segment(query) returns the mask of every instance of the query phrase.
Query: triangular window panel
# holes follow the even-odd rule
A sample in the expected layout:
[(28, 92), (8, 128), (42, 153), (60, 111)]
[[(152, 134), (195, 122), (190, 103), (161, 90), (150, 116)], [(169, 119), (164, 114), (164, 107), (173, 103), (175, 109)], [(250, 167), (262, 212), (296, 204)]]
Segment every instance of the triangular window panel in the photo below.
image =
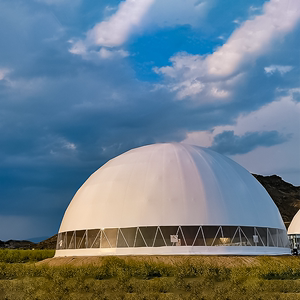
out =
[(223, 243), (224, 239), (223, 241), (223, 236), (221, 227), (220, 226), (216, 234), (212, 243), (212, 246), (217, 246), (225, 244)]
[(66, 249), (70, 249), (69, 244), (70, 246), (70, 242), (74, 234), (74, 231), (70, 231), (66, 232), (66, 238), (65, 236), (66, 240)]
[(209, 246), (211, 246), (213, 242), (218, 230), (219, 230), (219, 226), (202, 226), (203, 232), (204, 232), (204, 236), (206, 241), (206, 245)]
[(289, 247), (289, 241), (286, 234), (285, 230), (282, 230), (278, 229), (278, 239), (279, 247)]
[(259, 232), (255, 226), (255, 232), (253, 237), (254, 245), (257, 246), (265, 246), (265, 244), (264, 244)]
[(78, 248), (82, 249), (85, 248), (86, 248), (86, 242), (87, 236), (86, 232), (88, 231), (85, 231), (83, 236), (79, 244)]
[(193, 242), (193, 246), (206, 246), (205, 240), (202, 227), (203, 226), (199, 226), (198, 230), (197, 231), (196, 236)]
[(284, 243), (282, 237), (280, 233), (278, 233), (278, 247), (284, 247)]
[(231, 245), (234, 246), (240, 246), (241, 242), (241, 238), (240, 229), (241, 228), (237, 227), (231, 241)]
[(269, 232), (271, 236), (272, 240), (274, 244), (274, 247), (277, 247), (278, 245), (278, 232), (276, 228), (269, 228)]
[(58, 250), (62, 249), (63, 242), (62, 237), (62, 233), (58, 233), (56, 247), (57, 251)]
[(135, 227), (131, 228), (123, 228), (121, 229), (124, 237), (129, 247), (133, 247), (134, 246), (134, 242), (136, 234), (136, 232), (137, 228)]
[(121, 229), (119, 229), (117, 243), (117, 247), (119, 248), (123, 248), (128, 247), (128, 246), (127, 242), (126, 242), (123, 234)]
[(256, 231), (257, 230), (260, 237), (265, 247), (266, 245), (267, 247), (267, 228), (261, 227), (256, 227)]
[(117, 237), (118, 233), (118, 228), (108, 228), (110, 229), (105, 229), (104, 231), (106, 236), (109, 241), (110, 244), (112, 248), (116, 248)]
[(223, 236), (221, 240), (222, 245), (227, 246), (231, 246), (232, 244), (232, 243), (235, 233), (237, 236), (236, 240), (239, 244), (239, 236), (237, 232), (237, 226), (221, 226), (222, 230)]
[(163, 236), (159, 227), (157, 227), (155, 238), (154, 242), (153, 247), (159, 247), (166, 246), (166, 244)]
[(267, 228), (268, 240), (268, 246), (271, 247), (275, 247), (276, 243), (277, 242), (274, 242), (273, 238), (270, 232), (270, 229)]
[(78, 249), (82, 247), (82, 244), (85, 245), (85, 242), (82, 240), (85, 238), (85, 234), (86, 230), (80, 230), (76, 231), (76, 249)]
[(198, 226), (181, 226), (182, 231), (185, 238), (186, 243), (188, 246), (192, 246), (196, 237), (198, 231), (200, 227)]
[(75, 249), (75, 231), (74, 231), (70, 240), (68, 247), (68, 249)]
[[(247, 235), (242, 228), (240, 228), (241, 240), (241, 245), (244, 246), (252, 246), (251, 242), (251, 238), (249, 239)], [(253, 242), (253, 239), (252, 240)]]
[(154, 243), (153, 246), (156, 247), (166, 246), (166, 244), (163, 236), (159, 227), (158, 226), (157, 230)]
[(178, 238), (179, 240), (177, 244), (175, 245), (180, 246), (186, 246), (185, 236), (183, 234), (181, 227), (179, 227), (178, 230)]
[(150, 226), (148, 227), (139, 227), (140, 232), (141, 232), (148, 247), (152, 247), (153, 246), (154, 238), (156, 233), (157, 227), (155, 226)]
[(139, 229), (138, 227), (136, 234), (135, 242), (135, 246), (133, 247), (147, 247), (147, 246), (143, 237), (143, 235), (142, 235), (140, 230)]
[(111, 248), (111, 246), (104, 230), (103, 232), (102, 230), (101, 235), (101, 240), (100, 247), (103, 248)]
[(164, 237), (165, 241), (167, 245), (167, 246), (171, 246), (175, 245), (178, 241), (179, 237), (178, 236), (178, 226), (163, 226), (161, 227), (160, 228), (162, 233)]
[(67, 247), (67, 237), (65, 231), (64, 233), (60, 233), (59, 236), (57, 244), (57, 249), (66, 249)]
[(101, 230), (97, 229), (92, 229), (94, 230), (88, 230), (88, 248), (100, 248), (100, 236)]

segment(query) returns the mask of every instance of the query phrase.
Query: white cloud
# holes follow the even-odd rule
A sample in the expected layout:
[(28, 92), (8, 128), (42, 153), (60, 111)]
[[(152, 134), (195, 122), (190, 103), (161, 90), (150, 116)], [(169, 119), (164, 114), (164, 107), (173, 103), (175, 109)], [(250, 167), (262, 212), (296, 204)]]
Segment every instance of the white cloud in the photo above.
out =
[[(110, 58), (118, 53), (118, 56), (125, 57), (129, 55), (125, 50), (108, 50), (107, 48), (119, 47), (125, 43), (130, 35), (140, 24), (144, 16), (155, 0), (127, 0), (120, 3), (117, 11), (107, 20), (105, 20), (95, 25), (92, 29), (87, 32), (85, 41), (80, 40), (73, 44), (72, 48), (69, 51), (74, 54), (81, 55), (86, 58), (90, 52), (96, 52), (92, 48), (96, 46), (100, 46), (102, 47), (99, 52), (99, 57), (103, 59)], [(105, 10), (112, 9), (108, 5)]]
[(115, 14), (111, 16), (109, 20), (103, 21), (97, 25), (87, 33), (87, 39), (88, 43), (94, 44), (107, 47), (113, 47), (122, 45), (127, 39), (130, 34), (134, 28), (139, 25), (143, 17), (150, 7), (154, 0), (126, 0), (119, 5), (119, 9)]
[(206, 147), (210, 147), (215, 136), (220, 133), (227, 130), (233, 130), (235, 135), (242, 136), (247, 132), (266, 131), (271, 131), (275, 130), (285, 136), (292, 136), (287, 142), (267, 148), (263, 147), (259, 147), (248, 153), (240, 155), (235, 155), (230, 157), (242, 165), (251, 172), (267, 175), (274, 174), (281, 176), (288, 181), (300, 185), (300, 162), (299, 158), (300, 148), (300, 103), (293, 100), (292, 94), (287, 89), (287, 95), (257, 110), (246, 115), (240, 115), (237, 119), (235, 125), (218, 126), (210, 131), (189, 132), (185, 142)]
[[(111, 55), (106, 56), (108, 48), (121, 47), (128, 39), (133, 32), (140, 32), (146, 28), (161, 27), (166, 27), (189, 24), (193, 26), (199, 26), (203, 18), (214, 4), (215, 0), (205, 1), (207, 0), (166, 0), (162, 1), (154, 0), (125, 0), (117, 7), (107, 5), (104, 10), (104, 14), (114, 13), (105, 20), (97, 24), (90, 30), (86, 34), (86, 39), (71, 43), (74, 44), (69, 51), (74, 54), (81, 55), (85, 58), (88, 58), (91, 52), (95, 52), (95, 48), (100, 46), (105, 49), (99, 53), (101, 58), (111, 58)], [(118, 56), (125, 57), (129, 55), (122, 55), (120, 51)], [(40, 0), (43, 1), (59, 1), (57, 0)]]
[(112, 50), (102, 47), (99, 52), (99, 56), (104, 59), (107, 59), (112, 58), (117, 56), (121, 57), (125, 57), (129, 56), (129, 52), (122, 50), (123, 49), (117, 50)]
[(71, 150), (76, 150), (77, 148), (75, 144), (73, 143), (67, 142), (67, 140), (63, 146), (65, 148)]
[(275, 65), (271, 65), (269, 66), (264, 68), (265, 73), (272, 75), (273, 74), (277, 71), (278, 72), (282, 75), (283, 75), (288, 72), (292, 70), (294, 68), (291, 66)]
[[(125, 43), (130, 35), (140, 24), (144, 16), (155, 0), (127, 0), (120, 3), (117, 11), (107, 20), (105, 20), (95, 25), (92, 29), (87, 32), (85, 40), (80, 40), (74, 43), (71, 39), (70, 42), (74, 44), (69, 51), (72, 54), (82, 55), (86, 59), (90, 59), (94, 57), (96, 52), (98, 53), (98, 57), (102, 59), (106, 59), (118, 56), (119, 57), (124, 57), (129, 56), (129, 53), (123, 49), (113, 50), (107, 49), (110, 48), (119, 47)], [(109, 6), (106, 6), (105, 11), (115, 9)], [(101, 46), (99, 51), (94, 51), (95, 46)]]
[[(268, 50), (271, 43), (275, 38), (292, 30), (300, 19), (300, 1), (296, 0), (284, 1), (286, 0), (272, 0), (264, 5), (263, 9), (264, 13), (250, 20), (245, 21), (239, 28), (235, 30), (226, 43), (210, 55), (205, 56), (199, 55), (192, 55), (185, 53), (179, 53), (171, 58), (172, 66), (163, 67), (154, 69), (155, 72), (160, 73), (168, 77), (173, 81), (169, 88), (174, 90), (174, 81), (178, 88), (178, 97), (195, 95), (195, 91), (194, 87), (195, 83), (203, 88), (197, 90), (201, 93), (220, 95), (213, 92), (220, 89), (225, 98), (230, 95), (230, 89), (227, 89), (227, 82), (230, 77), (234, 77), (242, 71), (243, 67), (256, 59)], [(288, 69), (276, 69), (280, 72), (286, 72)], [(201, 84), (205, 84), (204, 88)]]
[(0, 69), (0, 80), (1, 80), (5, 79), (6, 75), (10, 73), (12, 71), (10, 69), (2, 68), (4, 69)]

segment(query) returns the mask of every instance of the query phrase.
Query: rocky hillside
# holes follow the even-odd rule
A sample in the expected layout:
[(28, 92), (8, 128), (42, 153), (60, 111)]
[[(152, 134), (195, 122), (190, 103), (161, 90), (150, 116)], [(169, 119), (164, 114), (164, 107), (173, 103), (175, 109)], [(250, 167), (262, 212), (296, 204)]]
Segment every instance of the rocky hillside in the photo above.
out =
[(295, 186), (282, 180), (282, 178), (276, 175), (269, 176), (265, 176), (254, 174), (252, 175), (262, 184), (276, 204), (280, 212), (285, 223), (286, 227), (288, 227), (292, 219), (297, 212), (300, 208), (300, 186)]
[(55, 249), (56, 247), (57, 238), (57, 234), (45, 240), (40, 242), (41, 243), (36, 244), (36, 249)]
[(12, 240), (4, 241), (6, 242), (0, 240), (0, 248), (13, 249), (30, 249), (35, 248), (36, 244), (30, 241), (22, 240)]
[[(300, 186), (297, 187), (293, 185), (282, 180), (282, 178), (276, 175), (269, 176), (265, 176), (254, 174), (253, 175), (264, 187), (268, 192), (272, 198), (279, 209), (286, 226), (288, 227), (292, 219), (297, 212), (300, 208)], [(55, 249), (56, 247), (57, 235), (55, 235), (41, 242), (36, 244), (32, 242), (28, 241), (19, 241), (11, 240), (4, 242), (0, 240), (0, 248), (19, 249)]]

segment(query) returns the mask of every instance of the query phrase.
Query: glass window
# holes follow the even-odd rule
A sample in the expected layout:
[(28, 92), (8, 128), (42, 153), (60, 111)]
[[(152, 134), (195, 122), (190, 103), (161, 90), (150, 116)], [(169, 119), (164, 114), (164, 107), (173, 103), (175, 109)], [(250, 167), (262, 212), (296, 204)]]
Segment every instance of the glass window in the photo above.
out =
[(118, 232), (118, 228), (109, 228), (104, 230), (105, 237), (104, 241), (106, 239), (108, 239), (109, 243), (107, 244), (110, 244), (106, 247), (103, 247), (101, 244), (101, 247), (105, 248), (109, 247), (116, 248), (117, 238)]
[(70, 249), (75, 249), (75, 231), (71, 231), (67, 232), (67, 248)]
[(206, 242), (204, 236), (204, 234), (202, 226), (200, 226), (198, 230), (198, 232), (196, 236), (196, 238), (194, 242), (194, 246), (206, 246)]
[(268, 236), (267, 235), (268, 239), (267, 237), (268, 245), (270, 247), (274, 247), (276, 246), (276, 228), (275, 231), (275, 235), (273, 236), (272, 237), (271, 230), (272, 229), (267, 228), (267, 232)]
[(64, 233), (59, 233), (58, 236), (57, 241), (57, 245), (56, 249), (58, 250), (65, 249), (64, 237)]
[(223, 236), (220, 239), (220, 245), (229, 246), (233, 246), (240, 243), (239, 237), (238, 228), (237, 226), (221, 226)]
[(70, 243), (71, 245), (72, 238), (74, 234), (74, 231), (70, 231), (66, 232), (66, 249), (74, 249), (75, 245), (75, 242), (73, 248), (70, 248)]
[(87, 239), (88, 237), (87, 246), (89, 248), (100, 248), (100, 236), (101, 230), (97, 229), (91, 229), (93, 230), (88, 230), (88, 234)]
[(86, 236), (86, 230), (77, 230), (76, 233), (76, 249), (82, 248), (86, 248), (85, 240)]
[[(197, 234), (200, 229), (200, 227), (198, 226), (181, 226), (182, 231), (184, 235), (186, 243), (188, 246), (192, 246), (195, 240)], [(202, 240), (203, 245), (201, 245), (202, 247), (204, 244), (202, 234), (200, 233)], [(200, 246), (200, 245), (194, 245), (196, 246)]]
[[(178, 240), (180, 237), (178, 235), (179, 227), (177, 226), (164, 226), (160, 227), (162, 233), (164, 237), (165, 241), (167, 245), (168, 246), (172, 246), (176, 245), (177, 242), (178, 243)], [(173, 236), (172, 240), (175, 242), (173, 242), (171, 242), (171, 236)], [(176, 242), (174, 241), (177, 240)]]
[(205, 240), (207, 246), (211, 246), (213, 242), (219, 228), (219, 226), (202, 226), (203, 231)]
[(155, 235), (157, 228), (156, 226), (153, 226), (149, 227), (139, 227), (139, 229), (143, 236), (145, 240), (148, 247), (152, 247)]
[(121, 228), (123, 235), (126, 240), (127, 243), (129, 247), (133, 247), (134, 246), (134, 242), (136, 234), (136, 232), (137, 228), (135, 227), (133, 228)]
[(241, 228), (240, 226), (241, 232), (241, 240), (242, 246), (254, 246), (254, 240), (258, 239), (257, 238), (253, 238), (254, 232), (254, 227), (242, 226)]
[(179, 226), (178, 235), (179, 241), (180, 242), (175, 245), (179, 246), (177, 245), (186, 246), (186, 243), (185, 238), (182, 231), (181, 226)]
[(118, 232), (117, 247), (120, 248), (128, 247), (127, 242), (126, 242), (123, 234), (121, 229), (120, 228)]
[[(145, 227), (117, 228), (109, 228), (104, 230), (96, 229), (72, 231), (58, 233), (56, 249), (100, 248), (133, 247), (150, 247), (173, 246), (217, 246), (221, 245), (228, 246), (258, 246), (281, 247), (290, 247), (290, 243), (289, 238), (293, 242), (293, 236), (287, 237), (286, 230), (271, 228), (243, 226), (242, 227), (234, 226), (163, 226), (159, 227), (153, 226), (143, 226)], [(297, 240), (300, 244), (300, 234)]]
[(222, 245), (230, 240), (228, 238), (228, 241), (225, 237), (224, 239), (222, 229), (220, 226), (217, 231), (216, 235), (213, 240), (212, 242), (212, 246), (217, 246)]
[(260, 238), (261, 239), (264, 246), (267, 246), (267, 228), (261, 227), (256, 227), (258, 234)]
[(100, 248), (111, 248), (111, 246), (107, 237), (106, 236), (105, 232), (102, 229), (101, 231), (100, 246)]
[(136, 234), (135, 243), (134, 247), (147, 247), (147, 243), (146, 245), (145, 240), (141, 233), (141, 232), (138, 227)]
[(161, 232), (160, 228), (158, 226), (156, 233), (155, 240), (153, 246), (156, 247), (166, 246), (166, 244)]
[(285, 230), (278, 229), (278, 233), (279, 247), (287, 247), (287, 248), (289, 247), (289, 243), (286, 232)]

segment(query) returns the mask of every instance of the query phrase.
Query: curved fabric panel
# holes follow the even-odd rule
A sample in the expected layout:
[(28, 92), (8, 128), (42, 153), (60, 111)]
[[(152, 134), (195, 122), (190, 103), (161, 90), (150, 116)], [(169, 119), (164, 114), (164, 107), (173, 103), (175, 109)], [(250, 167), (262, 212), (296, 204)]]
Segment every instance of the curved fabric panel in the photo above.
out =
[(179, 143), (165, 144), (156, 144), (133, 149), (109, 161), (97, 171), (83, 184), (74, 197), (65, 213), (59, 232), (98, 228), (118, 228), (150, 226), (170, 226), (175, 223), (187, 226), (195, 224), (214, 226), (221, 224), (229, 226), (252, 226), (285, 229), (282, 219), (276, 206), (266, 191), (252, 175), (239, 165), (226, 157), (208, 149)]

